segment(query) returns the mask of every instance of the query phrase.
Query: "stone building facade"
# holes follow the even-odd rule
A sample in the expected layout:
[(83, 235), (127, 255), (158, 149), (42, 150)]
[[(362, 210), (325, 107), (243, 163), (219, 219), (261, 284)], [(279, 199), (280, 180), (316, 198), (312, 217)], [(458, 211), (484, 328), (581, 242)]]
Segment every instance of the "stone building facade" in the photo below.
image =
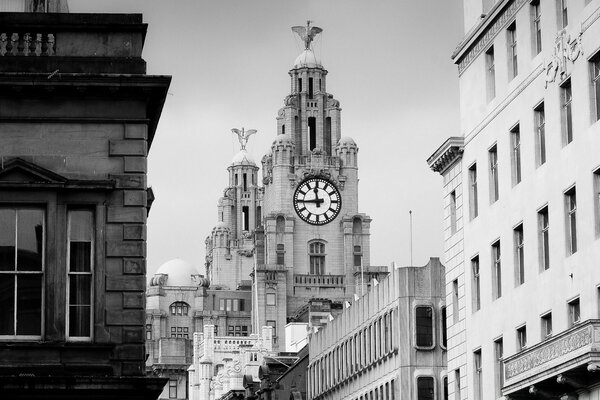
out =
[(447, 265), (446, 289), (448, 308), (448, 374), (450, 399), (530, 398), (594, 399), (598, 397), (597, 344), (600, 276), (598, 269), (600, 226), (600, 156), (600, 78), (600, 0), (531, 1), (515, 0), (488, 1), (464, 0), (466, 35), (452, 55), (458, 67), (461, 104), (461, 133), (443, 144), (428, 160), (432, 169), (443, 175), (445, 216), (445, 253)]
[[(5, 398), (123, 398), (142, 399), (157, 398), (165, 382), (162, 378), (146, 377), (144, 365), (144, 302), (146, 259), (146, 220), (151, 194), (146, 184), (146, 158), (154, 136), (171, 77), (147, 75), (145, 62), (141, 57), (147, 26), (140, 15), (96, 14), (22, 13), (0, 13), (0, 237), (0, 391)], [(47, 5), (58, 7), (63, 1), (51, 1)]]
[(307, 388), (307, 399), (397, 399), (408, 398), (422, 400), (444, 399), (447, 394), (446, 359), (446, 311), (444, 294), (445, 280), (444, 268), (437, 258), (432, 258), (426, 266), (395, 268), (365, 295), (346, 307), (341, 314), (311, 336), (309, 343), (309, 356)]

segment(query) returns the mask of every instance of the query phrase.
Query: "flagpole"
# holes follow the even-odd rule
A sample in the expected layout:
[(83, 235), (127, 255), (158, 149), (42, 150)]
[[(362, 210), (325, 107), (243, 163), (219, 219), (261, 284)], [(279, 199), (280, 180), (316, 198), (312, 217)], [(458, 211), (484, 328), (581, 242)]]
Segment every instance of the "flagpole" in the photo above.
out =
[(409, 210), (410, 228), (410, 265), (412, 268), (413, 264), (413, 236), (412, 217), (412, 210)]

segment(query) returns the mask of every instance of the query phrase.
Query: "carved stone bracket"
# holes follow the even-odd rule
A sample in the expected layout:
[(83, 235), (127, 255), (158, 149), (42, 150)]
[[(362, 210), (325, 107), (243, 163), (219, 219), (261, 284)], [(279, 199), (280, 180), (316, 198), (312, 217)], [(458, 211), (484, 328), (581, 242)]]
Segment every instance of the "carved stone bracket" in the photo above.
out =
[(550, 60), (545, 63), (545, 87), (547, 88), (549, 82), (555, 82), (557, 75), (562, 79), (567, 75), (567, 60), (574, 63), (580, 55), (583, 56), (582, 35), (581, 31), (577, 36), (574, 37), (564, 29), (558, 32)]

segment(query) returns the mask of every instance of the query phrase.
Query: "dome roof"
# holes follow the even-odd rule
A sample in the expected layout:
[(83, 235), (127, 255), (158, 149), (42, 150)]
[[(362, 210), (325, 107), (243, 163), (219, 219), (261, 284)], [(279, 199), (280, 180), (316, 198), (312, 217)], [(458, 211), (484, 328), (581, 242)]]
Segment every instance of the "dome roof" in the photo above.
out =
[(236, 154), (232, 159), (232, 165), (251, 165), (255, 166), (256, 164), (252, 157), (250, 156), (246, 150), (242, 150)]
[(294, 63), (294, 68), (308, 67), (309, 68), (323, 68), (319, 60), (317, 60), (316, 56), (312, 50), (306, 49), (297, 57)]
[(165, 286), (197, 286), (193, 281), (192, 276), (196, 275), (200, 275), (199, 271), (191, 264), (181, 259), (176, 258), (161, 265), (156, 272), (155, 275), (167, 275), (167, 279), (164, 283)]
[(340, 146), (357, 146), (355, 142), (351, 137), (346, 136), (339, 139), (338, 144)]
[(229, 228), (227, 223), (223, 221), (219, 221), (215, 226), (213, 229), (213, 231), (218, 230), (225, 230)]

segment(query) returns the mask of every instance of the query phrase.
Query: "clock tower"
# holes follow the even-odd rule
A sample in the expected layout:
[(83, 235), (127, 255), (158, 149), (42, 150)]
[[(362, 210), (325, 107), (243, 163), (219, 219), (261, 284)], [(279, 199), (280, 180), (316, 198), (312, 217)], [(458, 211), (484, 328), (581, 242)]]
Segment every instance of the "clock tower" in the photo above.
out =
[(269, 152), (262, 158), (262, 171), (264, 190), (262, 201), (263, 227), (256, 231), (256, 285), (254, 318), (258, 318), (257, 326), (272, 325), (278, 340), (277, 347), (282, 351), (286, 324), (295, 321), (318, 325), (326, 321), (329, 315), (341, 310), (344, 300), (352, 300), (355, 293), (361, 295), (370, 279), (378, 273), (387, 274), (382, 268), (370, 269), (370, 218), (358, 210), (358, 147), (352, 138), (342, 136), (340, 103), (327, 90), (327, 72), (312, 50), (312, 41), (322, 30), (308, 25), (291, 28), (304, 40), (304, 49), (289, 72), (291, 93), (284, 98), (284, 107), (279, 110), (277, 117), (277, 134)]

